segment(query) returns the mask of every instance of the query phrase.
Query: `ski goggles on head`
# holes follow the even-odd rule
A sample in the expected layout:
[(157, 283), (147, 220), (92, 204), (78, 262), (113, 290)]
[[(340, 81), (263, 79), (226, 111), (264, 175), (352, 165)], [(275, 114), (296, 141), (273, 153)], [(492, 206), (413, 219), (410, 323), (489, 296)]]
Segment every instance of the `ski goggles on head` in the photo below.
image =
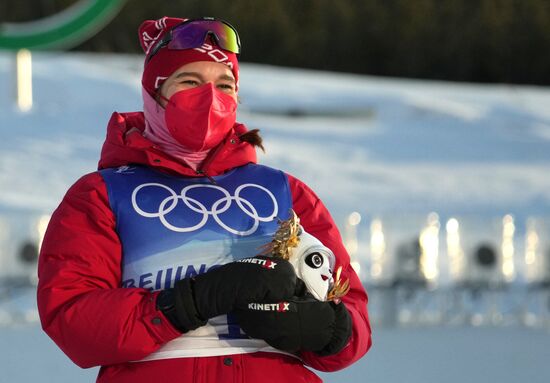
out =
[(207, 17), (208, 18), (193, 19), (187, 20), (175, 26), (159, 41), (154, 46), (151, 50), (147, 59), (147, 63), (161, 49), (164, 47), (175, 50), (181, 50), (197, 48), (203, 45), (208, 35), (212, 36), (219, 47), (225, 50), (236, 54), (240, 54), (240, 40), (237, 32), (235, 28), (225, 21)]

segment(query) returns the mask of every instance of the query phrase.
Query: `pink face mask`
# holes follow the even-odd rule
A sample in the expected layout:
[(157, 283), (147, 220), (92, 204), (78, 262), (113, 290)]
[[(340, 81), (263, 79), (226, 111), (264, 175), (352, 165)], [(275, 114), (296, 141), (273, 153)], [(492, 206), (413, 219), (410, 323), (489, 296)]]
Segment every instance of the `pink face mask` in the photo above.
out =
[(219, 144), (227, 135), (235, 124), (237, 104), (233, 97), (215, 89), (211, 82), (198, 87), (177, 92), (170, 97), (165, 107), (165, 121), (170, 134), (185, 147), (193, 151), (202, 151), (211, 149)]

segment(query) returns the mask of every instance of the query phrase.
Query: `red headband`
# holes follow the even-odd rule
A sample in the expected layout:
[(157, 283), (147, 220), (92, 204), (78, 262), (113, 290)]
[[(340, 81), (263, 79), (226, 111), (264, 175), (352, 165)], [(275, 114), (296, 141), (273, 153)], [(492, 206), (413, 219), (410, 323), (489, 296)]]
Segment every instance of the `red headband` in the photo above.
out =
[[(208, 39), (200, 48), (187, 49), (183, 50), (172, 50), (165, 48), (161, 48), (149, 61), (145, 60), (142, 78), (142, 86), (150, 93), (155, 93), (165, 80), (175, 71), (182, 66), (189, 63), (200, 61), (218, 62), (228, 65), (234, 75), (237, 85), (239, 72), (238, 62), (236, 54), (222, 49), (216, 46), (212, 39)], [(139, 37), (141, 46), (147, 57), (149, 52), (158, 40), (168, 32), (170, 29), (186, 20), (179, 18), (164, 17), (157, 20), (147, 20), (143, 22), (139, 28)]]

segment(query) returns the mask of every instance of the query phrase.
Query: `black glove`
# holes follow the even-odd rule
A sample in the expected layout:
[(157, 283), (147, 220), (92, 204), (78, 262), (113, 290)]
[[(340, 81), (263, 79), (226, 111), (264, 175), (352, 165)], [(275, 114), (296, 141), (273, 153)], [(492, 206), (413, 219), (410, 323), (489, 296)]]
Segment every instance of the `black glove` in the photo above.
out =
[(342, 350), (347, 343), (351, 335), (352, 329), (351, 317), (343, 303), (337, 304), (330, 302), (322, 302), (309, 298), (295, 298), (291, 301), (272, 304), (266, 303), (249, 303), (247, 309), (238, 309), (234, 311), (240, 326), (249, 337), (266, 340), (270, 346), (287, 352), (312, 351), (322, 356), (335, 354)]
[(204, 274), (178, 281), (173, 289), (168, 289), (161, 292), (157, 298), (157, 306), (177, 329), (183, 332), (195, 329), (205, 324), (209, 318), (228, 313), (237, 306), (244, 307), (250, 302), (262, 301), (267, 302), (275, 302), (287, 299), (295, 293), (296, 277), (293, 267), (288, 261), (262, 256), (252, 258), (247, 258), (218, 267)]

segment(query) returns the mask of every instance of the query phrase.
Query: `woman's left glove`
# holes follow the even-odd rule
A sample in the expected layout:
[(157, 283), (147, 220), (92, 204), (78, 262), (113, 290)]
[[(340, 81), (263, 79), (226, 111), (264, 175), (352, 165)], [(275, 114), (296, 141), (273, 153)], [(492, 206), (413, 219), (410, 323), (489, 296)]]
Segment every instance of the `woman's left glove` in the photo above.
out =
[(289, 352), (306, 351), (312, 351), (321, 356), (336, 354), (344, 348), (348, 342), (352, 332), (352, 325), (351, 318), (344, 304), (336, 304), (332, 302), (323, 302), (308, 298), (297, 298), (289, 302), (273, 303), (250, 303), (246, 309), (238, 309), (234, 311), (238, 322), (243, 331), (250, 337), (264, 340), (271, 346), (280, 350)]
[(177, 329), (184, 333), (205, 325), (208, 319), (228, 313), (237, 307), (245, 307), (249, 302), (264, 301), (276, 302), (294, 296), (297, 278), (293, 266), (287, 261), (282, 259), (274, 260), (265, 256), (257, 256), (225, 264), (202, 274), (177, 281), (174, 288), (164, 290), (158, 294), (156, 303), (158, 308)]

